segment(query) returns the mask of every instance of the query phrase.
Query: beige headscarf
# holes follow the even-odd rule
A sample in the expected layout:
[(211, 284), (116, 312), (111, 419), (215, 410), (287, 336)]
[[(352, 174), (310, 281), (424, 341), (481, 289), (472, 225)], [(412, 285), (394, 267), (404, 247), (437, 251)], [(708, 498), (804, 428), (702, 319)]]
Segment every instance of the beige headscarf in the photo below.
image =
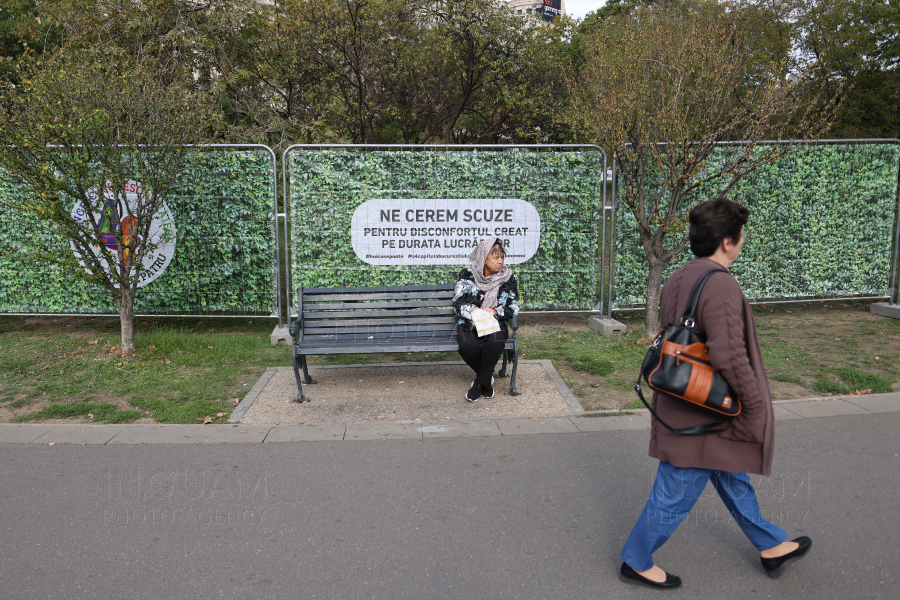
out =
[(499, 238), (495, 237), (490, 237), (481, 241), (475, 248), (469, 256), (476, 287), (486, 293), (481, 308), (495, 308), (498, 304), (498, 288), (512, 277), (512, 272), (505, 263), (498, 272), (489, 277), (484, 276), (484, 267), (487, 256)]

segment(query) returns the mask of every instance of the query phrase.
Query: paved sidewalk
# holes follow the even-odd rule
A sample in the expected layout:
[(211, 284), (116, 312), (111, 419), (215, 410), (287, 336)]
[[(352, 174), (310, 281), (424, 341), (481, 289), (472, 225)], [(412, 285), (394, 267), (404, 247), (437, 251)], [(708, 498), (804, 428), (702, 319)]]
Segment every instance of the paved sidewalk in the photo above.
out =
[[(795, 536), (808, 535), (815, 541), (811, 553), (775, 581), (765, 576), (758, 556), (710, 484), (667, 544), (654, 555), (660, 566), (684, 579), (683, 588), (663, 594), (619, 582), (620, 551), (650, 491), (658, 462), (647, 455), (647, 430), (523, 436), (529, 420), (515, 420), (512, 430), (488, 437), (318, 443), (106, 445), (0, 445), (3, 508), (0, 525), (0, 597), (14, 599), (157, 600), (161, 598), (468, 600), (575, 600), (664, 598), (698, 600), (792, 598), (827, 600), (896, 598), (900, 580), (896, 497), (900, 482), (897, 435), (900, 411), (808, 419), (793, 412), (851, 410), (847, 398), (816, 403), (783, 403), (795, 418), (778, 422), (772, 477), (751, 477), (766, 518)], [(180, 427), (188, 440), (211, 427)]]
[[(458, 420), (372, 421), (356, 423), (320, 423), (253, 425), (243, 424), (217, 425), (100, 425), (0, 424), (0, 444), (56, 445), (70, 444), (83, 445), (221, 444), (409, 439), (437, 439), (456, 438), (639, 430), (650, 428), (650, 413), (645, 410), (629, 411), (604, 411), (578, 414), (568, 413), (517, 418), (471, 419)], [(820, 398), (778, 401), (774, 403), (776, 420), (782, 420), (900, 412), (900, 393)]]

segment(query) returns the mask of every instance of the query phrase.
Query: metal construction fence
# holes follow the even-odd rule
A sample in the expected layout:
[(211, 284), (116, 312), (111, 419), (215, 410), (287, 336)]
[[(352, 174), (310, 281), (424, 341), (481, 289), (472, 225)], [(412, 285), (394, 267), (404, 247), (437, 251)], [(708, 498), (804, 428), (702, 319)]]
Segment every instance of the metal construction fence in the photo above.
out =
[[(616, 311), (643, 308), (647, 267), (633, 217), (616, 192), (616, 177), (604, 151), (596, 146), (475, 145), (471, 146), (294, 145), (283, 151), (280, 195), (275, 152), (263, 145), (211, 145), (194, 147), (204, 158), (181, 178), (167, 203), (177, 231), (172, 257), (164, 273), (136, 294), (137, 315), (283, 318), (296, 309), (296, 286), (369, 286), (453, 283), (475, 241), (494, 234), (504, 239), (518, 282), (524, 311)], [(900, 302), (900, 140), (832, 140), (801, 145), (799, 150), (745, 178), (730, 195), (751, 209), (746, 230), (754, 234), (731, 269), (753, 302), (793, 302), (853, 297)], [(34, 258), (49, 252), (71, 252), (69, 245), (48, 223), (23, 217), (12, 205), (28, 198), (9, 178), (0, 177), (0, 314), (118, 315), (107, 290), (92, 286)], [(710, 161), (724, 160), (736, 145), (724, 143)], [(690, 199), (695, 203), (716, 195), (712, 184)], [(689, 250), (671, 262), (664, 276), (691, 258)]]
[[(792, 142), (801, 145), (796, 151), (744, 178), (728, 195), (749, 208), (751, 217), (744, 230), (752, 234), (742, 251), (740, 259), (730, 268), (751, 301), (769, 303), (826, 300), (851, 297), (861, 299), (897, 299), (900, 187), (900, 140), (829, 140), (813, 143)], [(603, 309), (608, 316), (613, 310), (643, 309), (647, 276), (647, 261), (638, 235), (636, 219), (616, 191), (612, 251), (603, 265), (611, 265), (601, 278), (609, 282), (612, 300)], [(730, 153), (741, 150), (738, 144), (722, 144), (710, 159), (707, 168), (712, 169)], [(690, 199), (692, 205), (717, 196), (721, 182), (711, 182)], [(688, 248), (668, 264), (662, 279), (693, 257)], [(668, 248), (674, 248), (683, 234), (670, 236)], [(617, 178), (617, 191), (623, 187)]]
[(507, 243), (508, 263), (513, 264), (524, 309), (591, 311), (597, 304), (598, 259), (605, 234), (600, 216), (606, 200), (606, 154), (598, 146), (423, 146), (295, 145), (283, 153), (284, 192), (288, 218), (285, 224), (286, 270), (289, 293), (288, 306), (295, 307), (295, 287), (349, 287), (454, 283), (475, 242), (495, 234)]
[[(194, 165), (180, 176), (164, 205), (175, 229), (174, 243), (169, 245), (165, 270), (137, 293), (134, 303), (137, 315), (276, 317), (281, 315), (278, 246), (276, 242), (277, 185), (275, 153), (265, 145), (216, 145), (189, 147), (202, 154)], [(69, 244), (49, 222), (27, 218), (12, 206), (27, 201), (27, 194), (8, 177), (0, 178), (0, 313), (17, 314), (119, 315), (109, 291), (63, 272), (60, 267), (34, 259), (41, 254), (72, 252)]]

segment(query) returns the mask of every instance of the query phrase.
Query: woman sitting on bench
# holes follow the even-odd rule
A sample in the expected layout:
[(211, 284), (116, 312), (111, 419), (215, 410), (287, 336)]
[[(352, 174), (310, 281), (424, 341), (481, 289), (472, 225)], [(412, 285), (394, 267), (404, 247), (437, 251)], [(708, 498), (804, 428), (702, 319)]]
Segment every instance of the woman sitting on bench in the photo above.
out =
[(508, 337), (507, 321), (519, 312), (517, 283), (514, 275), (504, 263), (505, 251), (499, 238), (492, 237), (481, 241), (469, 256), (471, 268), (463, 268), (459, 274), (454, 296), (454, 310), (459, 316), (457, 335), (460, 356), (476, 372), (476, 377), (466, 395), (466, 401), (475, 402), (481, 397), (488, 399), (494, 396), (492, 373), (504, 349), (504, 344)]

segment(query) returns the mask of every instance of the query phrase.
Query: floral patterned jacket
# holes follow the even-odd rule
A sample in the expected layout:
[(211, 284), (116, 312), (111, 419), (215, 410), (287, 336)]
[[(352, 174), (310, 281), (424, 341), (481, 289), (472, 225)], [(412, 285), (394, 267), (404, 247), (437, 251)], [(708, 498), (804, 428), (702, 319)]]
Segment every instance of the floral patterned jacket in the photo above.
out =
[[(458, 281), (455, 287), (454, 302), (454, 312), (459, 316), (458, 323), (463, 324), (471, 321), (471, 311), (475, 308), (480, 308), (486, 293), (477, 288), (471, 268), (463, 268), (458, 275)], [(496, 308), (498, 321), (505, 322), (519, 313), (518, 292), (516, 279), (513, 274), (510, 279), (501, 285), (498, 291), (498, 304)]]

